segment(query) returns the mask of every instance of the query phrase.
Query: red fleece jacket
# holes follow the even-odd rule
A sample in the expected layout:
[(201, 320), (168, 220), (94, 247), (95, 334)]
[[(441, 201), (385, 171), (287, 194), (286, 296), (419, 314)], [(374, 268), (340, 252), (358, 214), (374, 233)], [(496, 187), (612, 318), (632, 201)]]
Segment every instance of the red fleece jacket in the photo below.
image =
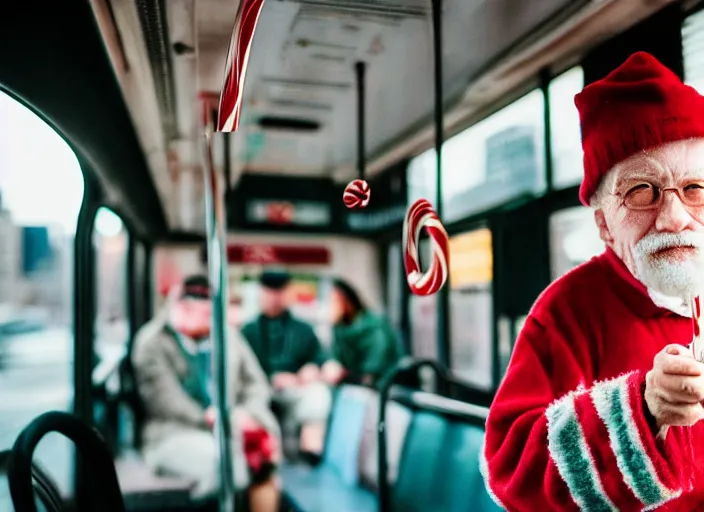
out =
[(538, 512), (583, 510), (596, 511), (624, 511), (655, 510), (685, 512), (704, 509), (704, 421), (690, 427), (671, 427), (664, 441), (657, 440), (643, 396), (646, 372), (652, 368), (654, 355), (669, 343), (689, 344), (693, 333), (691, 320), (656, 306), (643, 287), (610, 249), (553, 283), (536, 302), (517, 341), (510, 364), (490, 411), (487, 423), (482, 469), (487, 486), (495, 499), (508, 511)]

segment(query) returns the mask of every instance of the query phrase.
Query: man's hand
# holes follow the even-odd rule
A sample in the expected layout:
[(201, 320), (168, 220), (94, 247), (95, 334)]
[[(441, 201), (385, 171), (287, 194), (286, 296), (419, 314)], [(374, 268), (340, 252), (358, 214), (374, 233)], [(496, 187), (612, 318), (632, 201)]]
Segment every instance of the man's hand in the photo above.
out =
[(272, 385), (276, 390), (280, 390), (288, 388), (295, 387), (299, 385), (299, 377), (295, 374), (287, 372), (281, 372), (273, 375), (272, 378)]
[(325, 362), (321, 369), (322, 379), (326, 384), (331, 385), (335, 385), (339, 383), (343, 378), (346, 372), (345, 368), (338, 362), (334, 360)]
[(205, 412), (205, 421), (207, 425), (212, 430), (214, 426), (217, 419), (217, 410), (215, 406), (209, 406)]
[(701, 403), (704, 399), (704, 364), (695, 360), (688, 349), (679, 345), (669, 345), (655, 356), (653, 367), (646, 375), (645, 401), (650, 412), (656, 420), (658, 430), (667, 426), (692, 426), (704, 417), (704, 409)]
[[(244, 430), (254, 430), (260, 426), (258, 422), (248, 413), (242, 410), (238, 410), (234, 420), (237, 428)], [(209, 406), (205, 412), (205, 421), (209, 428), (213, 429), (218, 417), (216, 406)]]
[(320, 380), (320, 370), (317, 365), (310, 363), (303, 366), (298, 372), (298, 377), (301, 384), (305, 385)]
[(238, 410), (235, 416), (235, 427), (243, 431), (247, 430), (250, 431), (255, 430), (260, 427), (260, 424), (247, 412), (243, 410)]

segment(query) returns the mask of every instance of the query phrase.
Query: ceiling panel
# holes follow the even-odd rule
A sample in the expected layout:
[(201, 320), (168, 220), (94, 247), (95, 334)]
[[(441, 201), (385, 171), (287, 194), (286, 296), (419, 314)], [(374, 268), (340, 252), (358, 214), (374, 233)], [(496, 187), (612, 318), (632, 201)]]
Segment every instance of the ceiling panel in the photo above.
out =
[[(374, 154), (395, 141), (411, 127), (430, 118), (433, 108), (432, 45), (429, 1), (316, 0), (294, 1), (266, 2), (253, 44), (248, 74), (245, 109), (252, 109), (247, 121), (256, 125), (258, 116), (272, 114), (318, 120), (322, 125), (317, 137), (322, 148), (334, 148), (326, 158), (307, 140), (312, 136), (291, 134), (289, 141), (299, 136), (303, 145), (315, 154), (303, 150), (293, 153), (278, 146), (281, 135), (265, 136), (264, 147), (247, 161), (248, 166), (269, 168), (273, 162), (284, 161), (286, 169), (299, 165), (306, 168), (317, 163), (324, 166), (323, 171), (354, 162), (356, 153), (356, 97), (354, 63), (358, 60), (367, 61), (367, 155)], [(443, 14), (444, 33), (444, 88), (448, 96), (461, 93), (473, 77), (538, 26), (575, 2), (564, 0), (544, 0), (532, 2), (516, 2), (512, 0), (446, 0)], [(278, 157), (278, 150), (287, 155)]]
[[(336, 177), (347, 180), (354, 172), (357, 150), (357, 106), (354, 65), (359, 59), (367, 63), (366, 153), (369, 158), (404, 138), (412, 127), (430, 121), (433, 112), (432, 39), (429, 0), (266, 0), (253, 41), (244, 96), (240, 130), (232, 139), (231, 165), (233, 177), (244, 171), (322, 175), (346, 166), (350, 174)], [(183, 172), (196, 172), (200, 162), (199, 91), (218, 94), (223, 80), (225, 60), (237, 9), (235, 0), (169, 0), (163, 3), (168, 10), (169, 40), (162, 42), (169, 48), (175, 87), (177, 134), (167, 135), (166, 149)], [(446, 97), (462, 94), (473, 79), (518, 42), (559, 14), (584, 5), (589, 0), (445, 0), (443, 10), (444, 42), (444, 90)], [(262, 116), (319, 123), (318, 131), (272, 129), (260, 126)], [(220, 172), (224, 167), (223, 155), (215, 155)], [(129, 32), (124, 25), (119, 28), (123, 35)], [(169, 187), (159, 186), (164, 194)], [(189, 183), (190, 178), (175, 182)]]

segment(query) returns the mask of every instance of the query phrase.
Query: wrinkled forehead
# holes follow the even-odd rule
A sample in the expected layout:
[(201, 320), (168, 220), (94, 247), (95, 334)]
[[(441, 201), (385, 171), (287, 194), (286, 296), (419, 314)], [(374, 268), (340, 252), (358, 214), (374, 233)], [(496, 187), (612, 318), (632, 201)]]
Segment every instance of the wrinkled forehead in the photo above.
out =
[(704, 179), (704, 139), (691, 139), (666, 144), (637, 154), (622, 162), (613, 169), (613, 178), (616, 187), (623, 182), (643, 179), (666, 183), (674, 182), (684, 179)]

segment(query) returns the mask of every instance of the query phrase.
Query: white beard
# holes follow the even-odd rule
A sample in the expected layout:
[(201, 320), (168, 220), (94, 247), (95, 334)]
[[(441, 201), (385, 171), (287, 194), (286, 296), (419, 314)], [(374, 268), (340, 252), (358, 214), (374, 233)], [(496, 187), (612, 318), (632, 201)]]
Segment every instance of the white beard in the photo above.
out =
[[(660, 233), (647, 235), (636, 244), (633, 251), (633, 255), (636, 268), (636, 277), (647, 287), (667, 296), (680, 298), (686, 301), (693, 297), (701, 294), (704, 289), (704, 235), (696, 232), (687, 231), (679, 233)], [(664, 256), (660, 257), (653, 255), (658, 251), (668, 248), (687, 246), (696, 248), (692, 255), (683, 260), (670, 259)]]

